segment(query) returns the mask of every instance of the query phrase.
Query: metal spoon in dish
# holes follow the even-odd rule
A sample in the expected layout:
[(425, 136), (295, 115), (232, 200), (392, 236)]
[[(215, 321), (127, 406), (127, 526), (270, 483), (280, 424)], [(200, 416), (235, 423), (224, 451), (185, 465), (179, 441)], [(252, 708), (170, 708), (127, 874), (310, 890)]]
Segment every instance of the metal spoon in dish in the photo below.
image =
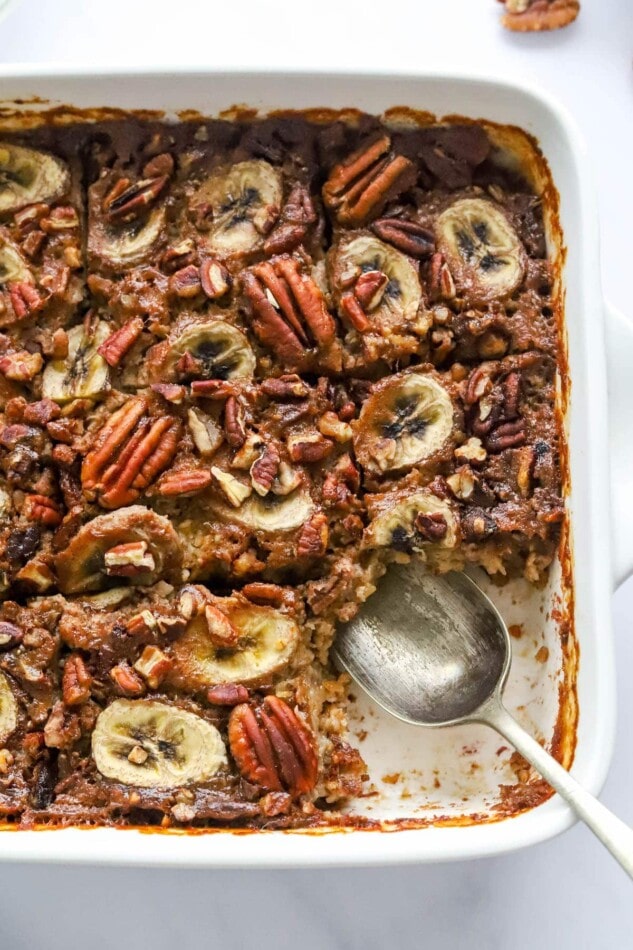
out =
[(598, 837), (629, 874), (633, 878), (633, 831), (577, 783), (566, 770), (533, 739), (504, 708), (501, 697), (511, 663), (511, 641), (505, 624), (492, 602), (466, 574), (454, 573), (438, 576), (425, 573), (418, 563), (393, 566), (381, 582), (380, 595), (368, 601), (353, 620), (340, 629), (334, 645), (334, 658), (381, 707), (400, 719), (413, 724), (436, 727), (472, 722), (487, 723), (509, 741), (565, 800)]

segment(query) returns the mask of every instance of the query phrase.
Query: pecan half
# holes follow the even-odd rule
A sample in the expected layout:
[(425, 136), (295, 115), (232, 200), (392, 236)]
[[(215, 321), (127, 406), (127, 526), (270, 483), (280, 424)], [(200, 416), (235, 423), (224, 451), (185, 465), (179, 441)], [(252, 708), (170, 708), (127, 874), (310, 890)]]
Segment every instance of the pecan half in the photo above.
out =
[(503, 26), (511, 31), (526, 32), (553, 30), (567, 26), (577, 18), (580, 8), (579, 0), (500, 0), (505, 3), (506, 12), (502, 19)]
[(189, 468), (170, 471), (161, 478), (157, 486), (157, 491), (161, 496), (168, 497), (183, 495), (192, 495), (201, 491), (212, 483), (212, 476), (209, 470), (198, 468)]
[(253, 708), (245, 704), (238, 705), (233, 710), (229, 719), (229, 742), (231, 753), (242, 775), (249, 781), (269, 791), (286, 791), (295, 796), (307, 793), (315, 786), (318, 774), (318, 760), (313, 736), (308, 728), (292, 709), (282, 700), (274, 696), (267, 696), (261, 706)]
[(114, 367), (118, 365), (122, 359), (139, 337), (143, 329), (143, 321), (141, 317), (134, 317), (108, 337), (98, 348), (98, 352), (106, 361), (110, 366)]
[(132, 221), (152, 205), (165, 187), (169, 179), (169, 175), (161, 175), (156, 177), (143, 179), (135, 183), (130, 183), (128, 179), (120, 179), (105, 197), (103, 207), (109, 222), (115, 223)]
[(279, 222), (264, 243), (264, 252), (268, 255), (287, 253), (298, 247), (304, 240), (308, 232), (309, 226), (317, 222), (317, 216), (309, 190), (304, 184), (297, 182), (293, 187), (281, 214)]
[(140, 396), (128, 400), (110, 419), (97, 435), (95, 444), (84, 460), (81, 477), (84, 491), (96, 498), (104, 508), (117, 508), (134, 502), (169, 464), (176, 453), (181, 427), (179, 421), (170, 415), (152, 419), (147, 415), (148, 405), (146, 397)]
[(231, 448), (237, 449), (241, 448), (246, 440), (245, 410), (242, 404), (236, 396), (229, 396), (226, 403), (224, 417), (224, 428), (226, 439)]
[(297, 543), (297, 555), (300, 557), (315, 557), (322, 556), (326, 552), (329, 536), (327, 517), (323, 512), (316, 512), (308, 520), (301, 529)]
[(446, 535), (448, 528), (445, 517), (439, 512), (432, 512), (426, 513), (420, 512), (414, 521), (416, 531), (426, 539), (430, 541), (441, 541)]
[(372, 229), (379, 238), (407, 255), (419, 259), (426, 258), (434, 252), (435, 240), (433, 233), (415, 222), (396, 218), (383, 218), (373, 222)]
[(241, 684), (225, 683), (210, 687), (207, 693), (207, 700), (214, 705), (233, 707), (248, 701), (250, 695), (248, 689)]
[(487, 437), (486, 442), (486, 446), (489, 452), (498, 453), (507, 449), (523, 445), (526, 440), (526, 436), (523, 419), (518, 419), (514, 421), (503, 423), (495, 428)]
[(31, 521), (36, 521), (50, 527), (55, 527), (61, 523), (63, 516), (60, 506), (50, 498), (44, 495), (38, 494), (29, 494), (25, 498), (23, 513), (26, 518)]
[(380, 214), (388, 202), (413, 186), (417, 178), (416, 166), (408, 159), (391, 151), (391, 140), (387, 135), (368, 145), (362, 146), (344, 161), (333, 168), (323, 188), (323, 196), (326, 206), (334, 211), (339, 222), (344, 225), (357, 227), (365, 223), (372, 217)]
[(28, 282), (11, 283), (8, 287), (9, 296), (15, 315), (16, 319), (20, 320), (39, 310), (44, 305), (44, 300), (36, 289)]
[(92, 678), (86, 667), (84, 660), (79, 654), (75, 653), (67, 657), (62, 676), (62, 693), (65, 706), (80, 705), (90, 698), (92, 682)]
[(265, 447), (261, 455), (255, 460), (250, 469), (251, 482), (257, 494), (263, 497), (268, 494), (278, 473), (281, 460), (280, 452), (273, 443), (269, 443)]
[(253, 315), (253, 327), (262, 344), (271, 348), (282, 361), (291, 364), (300, 363), (309, 347), (327, 347), (334, 341), (336, 330), (334, 319), (327, 309), (321, 291), (313, 279), (302, 271), (300, 262), (286, 255), (257, 265), (243, 275), (244, 291), (251, 304)]
[(305, 399), (309, 394), (310, 390), (306, 383), (296, 374), (289, 374), (276, 378), (271, 378), (263, 380), (260, 386), (261, 392), (274, 399), (282, 400), (291, 399)]
[(224, 296), (230, 288), (232, 281), (231, 277), (227, 269), (218, 261), (214, 259), (206, 259), (200, 266), (200, 278), (202, 289), (206, 296), (212, 300), (218, 299)]

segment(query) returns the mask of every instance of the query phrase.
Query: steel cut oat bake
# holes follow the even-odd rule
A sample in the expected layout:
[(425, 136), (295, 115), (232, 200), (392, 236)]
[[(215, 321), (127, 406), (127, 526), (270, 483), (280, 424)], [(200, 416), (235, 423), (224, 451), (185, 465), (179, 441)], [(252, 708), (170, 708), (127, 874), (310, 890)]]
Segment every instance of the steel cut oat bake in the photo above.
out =
[(299, 115), (244, 121), (151, 122), (134, 119), (31, 129), (0, 141), (0, 816), (18, 825), (106, 824), (289, 827), (335, 821), (337, 802), (362, 793), (366, 766), (346, 737), (347, 682), (327, 665), (336, 621), (347, 620), (375, 589), (389, 561), (415, 555), (436, 571), (481, 564), (491, 575), (522, 575), (540, 584), (556, 551), (563, 511), (555, 395), (558, 343), (540, 200), (481, 124), (393, 125), (358, 113), (344, 120), (314, 121)]

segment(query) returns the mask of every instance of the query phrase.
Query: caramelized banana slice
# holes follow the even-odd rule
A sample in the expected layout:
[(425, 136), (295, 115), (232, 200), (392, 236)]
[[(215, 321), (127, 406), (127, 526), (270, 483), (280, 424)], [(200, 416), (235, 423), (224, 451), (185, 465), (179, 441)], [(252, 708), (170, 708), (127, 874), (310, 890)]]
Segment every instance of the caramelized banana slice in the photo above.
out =
[(244, 333), (222, 319), (208, 322), (191, 324), (181, 331), (174, 334), (173, 338), (152, 348), (148, 355), (150, 374), (153, 381), (171, 381), (188, 377), (199, 379), (227, 379), (253, 377), (256, 362), (254, 354)]
[(268, 679), (288, 665), (299, 643), (299, 628), (293, 620), (271, 607), (253, 605), (239, 596), (221, 599), (216, 597), (213, 610), (228, 619), (228, 624), (234, 632), (233, 643), (228, 645), (219, 641), (215, 632), (217, 621), (215, 617), (209, 619), (204, 611), (192, 620), (184, 634), (174, 644), (171, 655), (175, 662), (174, 671), (171, 677), (176, 684), (188, 688), (201, 689), (221, 683), (241, 683), (254, 685)]
[(209, 226), (208, 244), (211, 252), (223, 257), (248, 253), (258, 247), (279, 216), (282, 200), (281, 174), (267, 162), (260, 160), (251, 160), (218, 169), (199, 186), (191, 201), (191, 210), (199, 221), (200, 226)]
[(54, 565), (60, 590), (66, 595), (101, 590), (109, 586), (120, 586), (123, 577), (132, 585), (151, 585), (161, 578), (173, 583), (181, 582), (182, 554), (177, 535), (168, 519), (140, 505), (134, 505), (95, 518), (80, 528), (65, 550), (56, 556)]
[(93, 398), (103, 395), (110, 389), (108, 364), (98, 352), (98, 349), (110, 335), (112, 329), (105, 322), (97, 321), (89, 325), (85, 323), (68, 331), (68, 355), (63, 359), (52, 360), (45, 368), (42, 383), (42, 395), (59, 403), (64, 403), (80, 398)]
[(415, 319), (421, 300), (421, 288), (417, 268), (407, 256), (374, 236), (366, 234), (341, 243), (334, 256), (333, 263), (334, 284), (341, 293), (362, 275), (371, 273), (384, 275), (380, 292), (364, 306), (371, 325), (379, 329), (384, 324), (399, 323)]
[(33, 283), (34, 279), (27, 263), (17, 247), (10, 239), (5, 231), (1, 229), (0, 234), (0, 284), (6, 284), (14, 282), (22, 282)]
[(373, 518), (363, 537), (363, 546), (371, 548), (388, 548), (409, 554), (422, 552), (428, 544), (450, 549), (455, 547), (459, 539), (458, 517), (450, 503), (424, 488), (404, 496), (396, 494), (383, 496), (375, 505)]
[(363, 405), (354, 435), (354, 445), (357, 458), (366, 469), (377, 474), (402, 470), (422, 462), (443, 448), (454, 428), (454, 408), (450, 396), (441, 384), (432, 376), (419, 373), (402, 373), (389, 378), (378, 384)]
[(299, 488), (284, 497), (270, 493), (263, 497), (257, 494), (252, 494), (237, 507), (230, 507), (218, 502), (214, 502), (214, 508), (224, 520), (236, 523), (253, 531), (268, 533), (291, 531), (301, 527), (314, 510), (314, 503), (308, 492), (304, 488)]
[(14, 212), (28, 205), (38, 203), (50, 203), (65, 193), (69, 187), (70, 175), (66, 164), (53, 155), (5, 142), (0, 142), (0, 213)]
[(221, 768), (227, 765), (226, 749), (219, 732), (213, 725), (193, 713), (172, 705), (152, 700), (132, 700), (120, 699), (113, 702), (98, 716), (92, 739), (92, 754), (99, 772), (104, 776), (127, 785), (142, 787), (170, 788), (208, 781)]
[(0, 744), (4, 743), (9, 736), (13, 733), (17, 726), (17, 721), (18, 709), (17, 702), (10, 684), (8, 677), (0, 671)]
[(450, 268), (457, 290), (473, 299), (484, 303), (493, 299), (507, 296), (513, 293), (522, 281), (525, 269), (525, 252), (519, 237), (504, 213), (488, 200), (476, 198), (459, 199), (440, 215), (436, 223), (436, 241), (438, 250), (443, 254)]

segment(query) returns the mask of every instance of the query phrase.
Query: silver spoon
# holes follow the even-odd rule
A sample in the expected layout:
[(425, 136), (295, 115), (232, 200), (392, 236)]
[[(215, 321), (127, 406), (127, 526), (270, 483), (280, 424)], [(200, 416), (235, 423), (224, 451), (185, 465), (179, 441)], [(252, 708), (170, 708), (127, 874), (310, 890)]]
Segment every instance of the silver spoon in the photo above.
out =
[(425, 573), (418, 563), (393, 566), (381, 582), (380, 595), (367, 601), (355, 619), (340, 629), (334, 645), (334, 658), (382, 708), (407, 723), (435, 727), (474, 722), (486, 723), (506, 738), (566, 801), (599, 838), (624, 869), (633, 877), (633, 831), (576, 782), (566, 770), (529, 735), (508, 712), (500, 700), (511, 663), (511, 643), (506, 625), (491, 601), (468, 576), (459, 572), (438, 576)]

